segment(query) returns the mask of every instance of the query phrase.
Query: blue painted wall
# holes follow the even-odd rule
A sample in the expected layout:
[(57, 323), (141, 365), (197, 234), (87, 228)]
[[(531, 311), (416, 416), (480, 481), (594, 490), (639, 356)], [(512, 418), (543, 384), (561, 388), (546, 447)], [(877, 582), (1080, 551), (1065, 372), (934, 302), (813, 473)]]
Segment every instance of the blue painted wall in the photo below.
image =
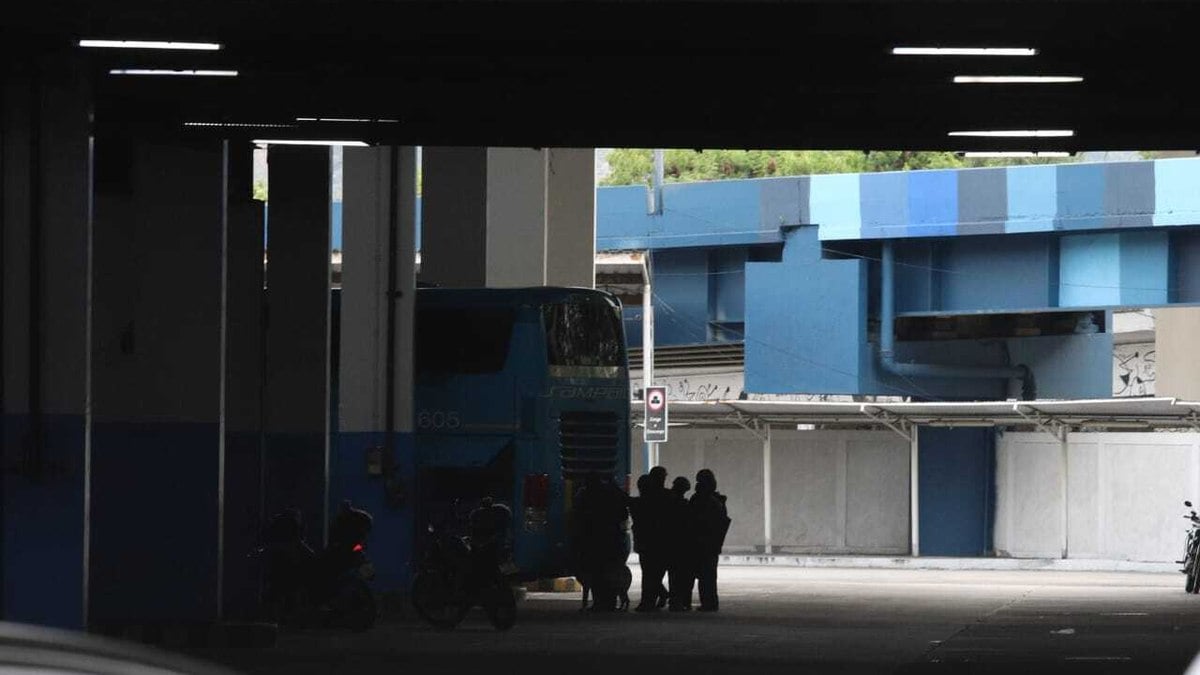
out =
[[(806, 227), (788, 233), (782, 263), (751, 263), (746, 266), (746, 388), (754, 392), (900, 395), (928, 399), (1004, 399), (1008, 393), (1006, 381), (900, 377), (884, 371), (879, 364), (877, 330), (868, 330), (868, 319), (878, 312), (872, 300), (878, 294), (877, 263), (860, 258), (824, 259), (815, 227)], [(1006, 308), (1006, 290), (1027, 288), (1045, 294), (1054, 268), (1047, 248), (1035, 241), (981, 238), (963, 242), (942, 242), (949, 255), (932, 255), (930, 246), (922, 242), (900, 259), (919, 262), (932, 261), (937, 272), (910, 266), (899, 277), (918, 281), (897, 294), (911, 304), (942, 289), (941, 309), (963, 312)], [(964, 365), (1028, 365), (1035, 373), (1039, 395), (1051, 397), (1106, 397), (1111, 395), (1111, 335), (1102, 333), (1046, 337), (896, 343), (898, 361)], [(970, 253), (958, 259), (974, 259), (976, 267), (963, 266), (961, 275), (946, 259), (965, 249)], [(986, 252), (997, 251), (997, 264), (988, 266)]]
[[(151, 617), (166, 621), (206, 621), (217, 615), (217, 542), (218, 430), (217, 423), (95, 421), (92, 430), (92, 481), (89, 621), (99, 624), (135, 622)], [(163, 560), (171, 560), (170, 569), (164, 569)]]
[(806, 208), (800, 203), (808, 178), (745, 180), (671, 184), (664, 187), (664, 209), (661, 215), (647, 214), (647, 188), (639, 185), (597, 189), (597, 250), (685, 248), (776, 243), (782, 241), (780, 226), (800, 224)]
[(921, 427), (918, 438), (919, 451), (918, 470), (920, 555), (925, 556), (949, 556), (968, 557), (991, 554), (994, 506), (995, 442), (993, 429)]
[(1050, 242), (1044, 238), (991, 236), (952, 239), (945, 241), (938, 261), (941, 293), (940, 310), (964, 312), (1006, 310), (1036, 307), (1054, 306), (1054, 279), (1051, 275), (1055, 268), (1054, 252)]
[(867, 331), (867, 262), (858, 259), (840, 260), (822, 260), (815, 227), (798, 229), (790, 234), (780, 263), (749, 263), (746, 267), (746, 387), (748, 391), (767, 393), (835, 393), (856, 391), (860, 388)]
[(709, 341), (709, 252), (705, 249), (670, 249), (655, 252), (653, 256), (653, 284), (655, 317), (655, 343), (661, 345), (703, 344)]
[(83, 628), (84, 492), (84, 451), (85, 425), (83, 415), (47, 415), (43, 417), (44, 463), (38, 472), (26, 464), (31, 434), (29, 415), (8, 414), (3, 417), (3, 446), (0, 455), (6, 469), (0, 477), (3, 503), (2, 561), (3, 605), (0, 609), (5, 620), (77, 629)]

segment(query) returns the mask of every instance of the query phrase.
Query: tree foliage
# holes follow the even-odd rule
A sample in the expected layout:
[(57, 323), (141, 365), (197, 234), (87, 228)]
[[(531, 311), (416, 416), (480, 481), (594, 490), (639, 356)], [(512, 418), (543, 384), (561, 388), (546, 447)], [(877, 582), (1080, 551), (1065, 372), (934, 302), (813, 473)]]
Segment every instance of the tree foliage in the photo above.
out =
[[(694, 150), (672, 149), (664, 152), (664, 177), (666, 182), (679, 182), (841, 173), (856, 173), (932, 169), (949, 169), (1072, 161), (1071, 160), (1025, 159), (968, 159), (950, 152), (872, 151), (722, 150)], [(612, 172), (601, 181), (602, 185), (649, 184), (652, 170), (652, 149), (612, 149), (606, 157)]]

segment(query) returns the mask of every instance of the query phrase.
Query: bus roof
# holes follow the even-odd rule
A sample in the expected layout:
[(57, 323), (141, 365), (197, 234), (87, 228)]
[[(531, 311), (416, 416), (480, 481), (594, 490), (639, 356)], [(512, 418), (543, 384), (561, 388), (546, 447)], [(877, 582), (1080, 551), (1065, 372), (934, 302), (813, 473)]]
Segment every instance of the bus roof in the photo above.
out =
[(425, 306), (459, 306), (463, 305), (514, 306), (529, 303), (539, 304), (561, 302), (573, 297), (582, 296), (591, 296), (617, 302), (616, 297), (605, 291), (579, 287), (526, 287), (522, 288), (418, 288), (418, 305)]

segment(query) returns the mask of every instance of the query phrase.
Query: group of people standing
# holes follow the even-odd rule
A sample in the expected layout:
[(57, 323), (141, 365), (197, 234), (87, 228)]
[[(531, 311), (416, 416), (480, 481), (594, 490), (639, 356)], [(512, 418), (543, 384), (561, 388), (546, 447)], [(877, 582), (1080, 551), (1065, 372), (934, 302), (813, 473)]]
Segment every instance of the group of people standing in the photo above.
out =
[(693, 594), (698, 581), (700, 611), (718, 612), (717, 563), (731, 521), (726, 510), (726, 497), (718, 492), (715, 475), (708, 468), (697, 472), (693, 494), (691, 482), (684, 476), (676, 477), (669, 488), (666, 484), (667, 470), (658, 465), (637, 480), (638, 496), (632, 499), (610, 479), (590, 478), (576, 497), (575, 545), (581, 577), (591, 589), (596, 611), (615, 609), (628, 586), (629, 573), (625, 564), (629, 554), (628, 521), (632, 517), (633, 549), (638, 553), (642, 572), (642, 595), (635, 611), (650, 612), (664, 608), (676, 612), (691, 611)]
[[(676, 477), (670, 488), (666, 487), (667, 470), (659, 465), (638, 480), (638, 497), (631, 500), (630, 509), (633, 520), (634, 548), (638, 552), (642, 573), (642, 597), (636, 611), (654, 611), (665, 606), (671, 611), (687, 611), (691, 609), (693, 590), (698, 583), (700, 611), (718, 611), (717, 563), (730, 522), (725, 503), (727, 498), (718, 492), (715, 476), (711, 470), (703, 469), (697, 473), (694, 491), (689, 500), (687, 493), (693, 487), (685, 476)], [(665, 575), (668, 583), (662, 583)]]

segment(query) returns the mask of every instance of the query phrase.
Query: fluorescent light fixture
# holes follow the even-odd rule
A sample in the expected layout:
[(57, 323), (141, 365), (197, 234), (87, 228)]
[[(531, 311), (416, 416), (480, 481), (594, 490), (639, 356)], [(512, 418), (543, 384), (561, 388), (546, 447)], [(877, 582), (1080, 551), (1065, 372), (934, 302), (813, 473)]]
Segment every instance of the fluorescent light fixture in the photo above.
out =
[(1057, 138), (1074, 136), (1074, 130), (1052, 129), (1050, 130), (996, 130), (974, 131), (951, 131), (948, 135), (952, 137), (975, 137), (998, 138)]
[(191, 69), (183, 70), (161, 69), (114, 69), (109, 71), (109, 75), (134, 76), (181, 76), (204, 77), (234, 77), (238, 76), (238, 71), (234, 70), (207, 70)]
[(982, 151), (978, 152), (966, 152), (962, 155), (967, 158), (1067, 158), (1071, 156), (1071, 153), (1063, 151)]
[(186, 127), (205, 127), (228, 128), (295, 128), (294, 124), (266, 123), (232, 122), (213, 122), (189, 121), (182, 124)]
[(295, 118), (297, 122), (318, 122), (341, 123), (398, 123), (400, 120), (394, 119), (358, 118), (330, 118), (308, 117), (299, 117)]
[(133, 40), (80, 39), (78, 43), (79, 47), (92, 48), (143, 49), (152, 50), (176, 50), (209, 51), (221, 50), (224, 46), (219, 43), (162, 41)]
[(354, 140), (308, 140), (286, 139), (257, 139), (252, 141), (255, 145), (284, 145), (307, 146), (331, 146), (354, 147), (370, 147), (366, 142)]
[(957, 84), (1055, 84), (1078, 83), (1083, 82), (1084, 77), (1074, 76), (1027, 76), (1023, 75), (989, 76), (967, 76), (962, 75), (953, 77), (953, 82)]
[(896, 47), (892, 49), (892, 55), (911, 56), (1005, 56), (1010, 57), (1017, 56), (1026, 57), (1038, 55), (1038, 50), (1033, 48), (986, 48), (964, 47)]

